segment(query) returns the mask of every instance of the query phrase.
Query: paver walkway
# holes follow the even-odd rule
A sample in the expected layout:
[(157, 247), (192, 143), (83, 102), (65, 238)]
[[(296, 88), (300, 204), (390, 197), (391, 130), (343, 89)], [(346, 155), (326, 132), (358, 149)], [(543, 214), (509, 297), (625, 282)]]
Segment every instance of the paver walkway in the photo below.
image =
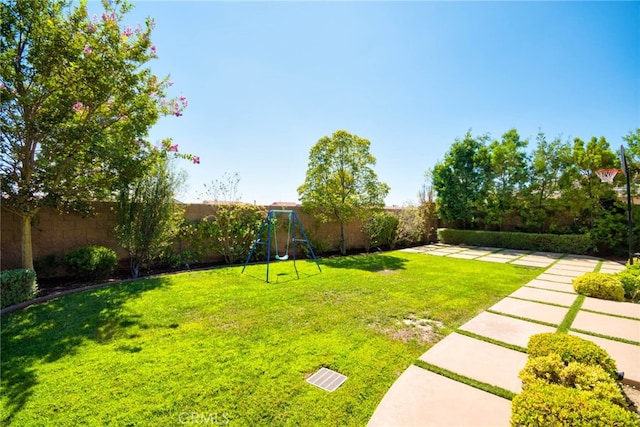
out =
[[(503, 343), (526, 348), (530, 336), (541, 332), (554, 332), (578, 297), (571, 284), (573, 279), (600, 266), (599, 271), (613, 273), (625, 269), (624, 265), (591, 257), (551, 253), (505, 250), (497, 248), (439, 245), (430, 245), (406, 250), (440, 256), (548, 268), (536, 278), (463, 325), (455, 332), (444, 338), (421, 356), (419, 360), (468, 378), (517, 393), (521, 391), (518, 373), (525, 366), (527, 354), (498, 344)], [(511, 401), (412, 365), (394, 383), (382, 400), (368, 423), (369, 427), (388, 426), (510, 426)], [(606, 350), (616, 361), (618, 370), (625, 372), (624, 382), (640, 387), (640, 304), (606, 301), (586, 297), (568, 333), (593, 341)], [(464, 334), (471, 333), (473, 337)]]

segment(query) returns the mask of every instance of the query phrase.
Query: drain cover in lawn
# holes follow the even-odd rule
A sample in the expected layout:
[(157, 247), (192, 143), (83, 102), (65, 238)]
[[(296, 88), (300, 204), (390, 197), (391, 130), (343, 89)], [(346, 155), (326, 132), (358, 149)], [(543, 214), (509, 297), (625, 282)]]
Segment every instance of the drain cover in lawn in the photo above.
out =
[(324, 390), (331, 392), (335, 390), (347, 380), (347, 377), (339, 373), (326, 368), (321, 368), (320, 370), (305, 380), (311, 384)]

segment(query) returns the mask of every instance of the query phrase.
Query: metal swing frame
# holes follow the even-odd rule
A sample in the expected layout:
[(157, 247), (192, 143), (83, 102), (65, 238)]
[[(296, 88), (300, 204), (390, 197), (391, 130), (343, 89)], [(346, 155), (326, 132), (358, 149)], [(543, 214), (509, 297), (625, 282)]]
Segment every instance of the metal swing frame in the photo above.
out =
[[(271, 249), (272, 233), (274, 234), (276, 243), (276, 254), (275, 259), (280, 260), (288, 260), (289, 243), (292, 243), (293, 249), (293, 263), (297, 278), (299, 279), (299, 273), (296, 264), (296, 243), (304, 243), (308, 249), (320, 272), (322, 271), (317, 258), (313, 250), (300, 221), (295, 211), (291, 210), (270, 210), (263, 221), (256, 237), (253, 243), (249, 254), (244, 264), (241, 274), (244, 272), (258, 245), (262, 245), (266, 246), (266, 282), (269, 283), (269, 267), (271, 259)], [(277, 236), (276, 232), (277, 222), (277, 214), (288, 214), (289, 222), (289, 227), (287, 239), (287, 253), (281, 257), (277, 253)], [(266, 227), (267, 235), (266, 241), (260, 240)], [(296, 237), (296, 228), (300, 231), (301, 238)]]

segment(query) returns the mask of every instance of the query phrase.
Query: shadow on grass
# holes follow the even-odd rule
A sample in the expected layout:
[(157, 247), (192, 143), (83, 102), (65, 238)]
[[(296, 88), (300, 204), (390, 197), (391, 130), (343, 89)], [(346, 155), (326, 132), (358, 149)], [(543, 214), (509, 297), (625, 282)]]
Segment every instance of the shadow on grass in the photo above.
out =
[[(74, 354), (83, 342), (90, 340), (101, 343), (107, 342), (133, 325), (140, 325), (139, 316), (127, 314), (122, 309), (123, 304), (147, 291), (167, 285), (168, 281), (162, 278), (157, 278), (125, 283), (90, 291), (76, 293), (43, 304), (32, 306), (25, 310), (2, 316), (1, 347), (0, 352), (2, 373), (1, 386), (5, 402), (1, 419), (4, 425), (9, 424), (13, 418), (24, 406), (38, 381), (34, 366), (40, 363), (52, 362), (68, 355)], [(126, 351), (140, 351), (129, 347)]]
[(388, 255), (369, 254), (365, 255), (360, 255), (322, 259), (321, 264), (332, 268), (353, 269), (357, 269), (372, 272), (377, 272), (387, 270), (404, 270), (408, 260), (394, 256)]

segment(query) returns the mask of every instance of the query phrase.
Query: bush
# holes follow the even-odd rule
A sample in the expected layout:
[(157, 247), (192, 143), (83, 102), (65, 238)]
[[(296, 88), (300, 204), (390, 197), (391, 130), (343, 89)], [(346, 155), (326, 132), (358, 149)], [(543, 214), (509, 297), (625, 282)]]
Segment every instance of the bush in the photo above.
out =
[(558, 354), (553, 353), (547, 356), (530, 358), (523, 370), (518, 374), (523, 383), (523, 390), (531, 387), (538, 383), (555, 384), (590, 392), (595, 398), (608, 400), (623, 407), (626, 401), (619, 386), (611, 376), (599, 365), (588, 365), (576, 362), (565, 364)]
[(634, 265), (635, 266), (630, 266), (625, 270), (620, 272), (616, 275), (622, 284), (624, 291), (624, 295), (627, 300), (634, 302), (640, 302), (640, 266)]
[(59, 269), (60, 263), (56, 255), (51, 254), (46, 256), (40, 257), (34, 260), (34, 268), (37, 274), (37, 278), (44, 279), (54, 277), (57, 275)]
[(398, 223), (396, 235), (392, 245), (393, 248), (405, 246), (411, 246), (424, 242), (425, 230), (424, 220), (421, 215), (419, 208), (412, 205), (405, 205), (398, 213)]
[(398, 217), (390, 212), (381, 211), (373, 213), (370, 217), (363, 221), (362, 230), (365, 240), (365, 249), (368, 253), (372, 247), (390, 247), (395, 239), (399, 222)]
[(577, 293), (591, 297), (615, 301), (624, 301), (625, 290), (621, 281), (616, 275), (604, 273), (587, 273), (574, 279), (573, 280), (573, 287)]
[(632, 426), (639, 427), (640, 423), (636, 414), (606, 400), (597, 398), (590, 392), (585, 391), (554, 384), (537, 383), (524, 390), (513, 399), (511, 425), (516, 426), (610, 426)]
[(440, 242), (448, 244), (464, 244), (478, 246), (483, 246), (525, 250), (567, 253), (578, 254), (586, 254), (593, 250), (594, 246), (589, 235), (564, 235), (529, 233), (461, 230), (442, 228), (438, 230), (438, 238)]
[[(235, 203), (217, 205), (213, 215), (208, 216), (199, 221), (194, 225), (196, 229), (194, 233), (195, 238), (193, 248), (203, 254), (218, 253), (224, 256), (225, 263), (230, 264), (244, 261), (248, 255), (262, 223), (268, 212), (264, 207)], [(286, 224), (286, 220), (282, 220), (282, 224)]]
[(35, 298), (38, 289), (36, 282), (36, 272), (32, 269), (15, 269), (2, 271), (0, 275), (0, 305), (2, 308)]
[(113, 272), (117, 265), (117, 256), (114, 250), (100, 246), (86, 246), (75, 249), (64, 256), (62, 260), (63, 264), (76, 275), (81, 278), (92, 279), (102, 279), (106, 278)]
[(559, 355), (564, 364), (575, 362), (593, 366), (601, 366), (613, 379), (617, 378), (617, 370), (615, 362), (604, 349), (592, 342), (575, 336), (557, 333), (543, 333), (531, 336), (528, 343), (527, 352), (530, 358), (533, 358), (555, 354)]

